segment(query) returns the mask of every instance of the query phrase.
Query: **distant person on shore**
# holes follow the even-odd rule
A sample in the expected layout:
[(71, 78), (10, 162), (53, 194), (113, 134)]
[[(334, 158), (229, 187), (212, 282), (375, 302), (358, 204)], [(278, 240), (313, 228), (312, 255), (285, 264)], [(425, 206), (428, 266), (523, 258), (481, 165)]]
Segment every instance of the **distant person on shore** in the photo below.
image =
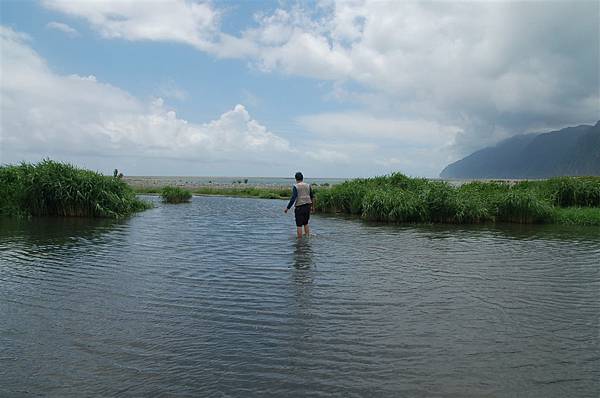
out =
[(314, 195), (311, 186), (308, 184), (303, 182), (303, 175), (300, 171), (295, 174), (296, 182), (293, 187), (292, 196), (287, 206), (284, 210), (285, 214), (295, 204), (294, 215), (295, 213), (295, 220), (297, 228), (297, 237), (302, 238), (302, 229), (304, 229), (304, 233), (307, 237), (310, 231), (308, 223), (310, 218), (310, 213), (314, 211)]

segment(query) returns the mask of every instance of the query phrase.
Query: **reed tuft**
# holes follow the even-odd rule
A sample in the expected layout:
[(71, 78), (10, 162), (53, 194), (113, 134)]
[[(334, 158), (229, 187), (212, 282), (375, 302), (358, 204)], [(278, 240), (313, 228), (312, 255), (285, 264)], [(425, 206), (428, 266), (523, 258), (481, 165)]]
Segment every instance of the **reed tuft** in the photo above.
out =
[(458, 187), (454, 187), (444, 182), (408, 177), (400, 173), (394, 173), (388, 176), (351, 180), (327, 189), (317, 191), (317, 210), (323, 212), (337, 212), (361, 215), (363, 219), (396, 223), (405, 222), (460, 223), (508, 222), (515, 223), (544, 223), (549, 222), (571, 224), (600, 225), (600, 177), (564, 177), (538, 181), (526, 181), (513, 185), (503, 182), (471, 182)]
[(121, 218), (146, 209), (152, 206), (138, 199), (132, 189), (119, 178), (104, 176), (95, 172), (79, 168), (67, 163), (61, 163), (46, 159), (36, 164), (22, 163), (18, 165), (6, 165), (0, 167), (0, 215), (11, 216), (54, 216), (77, 217), (98, 217)]
[(192, 193), (185, 189), (178, 187), (174, 187), (168, 186), (163, 188), (161, 192), (161, 196), (163, 200), (163, 202), (173, 204), (185, 203), (190, 202), (192, 197)]

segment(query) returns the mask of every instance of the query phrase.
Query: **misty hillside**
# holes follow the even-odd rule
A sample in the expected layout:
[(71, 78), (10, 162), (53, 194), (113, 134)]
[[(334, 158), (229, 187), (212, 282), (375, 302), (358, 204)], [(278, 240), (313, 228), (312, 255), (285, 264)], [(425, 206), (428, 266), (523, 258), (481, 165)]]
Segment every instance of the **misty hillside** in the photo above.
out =
[(545, 178), (555, 176), (600, 175), (600, 120), (594, 126), (586, 125), (566, 128), (556, 131), (540, 134), (528, 134), (515, 136), (499, 143), (495, 146), (485, 148), (449, 165), (440, 174), (441, 178)]

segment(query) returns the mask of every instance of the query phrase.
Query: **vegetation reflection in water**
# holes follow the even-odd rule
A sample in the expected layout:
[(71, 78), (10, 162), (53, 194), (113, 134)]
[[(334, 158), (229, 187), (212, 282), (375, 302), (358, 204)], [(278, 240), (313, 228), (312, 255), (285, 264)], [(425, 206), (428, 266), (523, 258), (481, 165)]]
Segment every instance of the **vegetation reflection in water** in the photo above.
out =
[(30, 219), (7, 217), (0, 217), (0, 239), (8, 240), (17, 238), (24, 239), (31, 244), (40, 245), (54, 245), (73, 244), (79, 240), (90, 241), (95, 241), (102, 238), (103, 235), (110, 234), (114, 229), (121, 228), (126, 225), (126, 221), (118, 219), (102, 218), (62, 217), (38, 217), (34, 219)]

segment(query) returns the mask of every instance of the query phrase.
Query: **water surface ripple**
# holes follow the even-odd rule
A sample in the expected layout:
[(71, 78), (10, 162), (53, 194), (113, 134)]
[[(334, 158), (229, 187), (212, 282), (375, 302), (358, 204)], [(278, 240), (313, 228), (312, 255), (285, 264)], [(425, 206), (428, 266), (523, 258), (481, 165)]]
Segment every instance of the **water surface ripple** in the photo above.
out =
[(596, 397), (600, 394), (600, 232), (597, 228), (533, 227), (500, 226), (494, 227), (392, 226), (365, 223), (355, 219), (317, 215), (311, 220), (316, 236), (299, 241), (295, 239), (292, 216), (282, 214), (283, 201), (208, 197), (195, 197), (190, 205), (162, 205), (125, 221), (98, 221), (71, 219), (43, 219), (28, 221), (0, 220), (0, 396), (317, 396)]

